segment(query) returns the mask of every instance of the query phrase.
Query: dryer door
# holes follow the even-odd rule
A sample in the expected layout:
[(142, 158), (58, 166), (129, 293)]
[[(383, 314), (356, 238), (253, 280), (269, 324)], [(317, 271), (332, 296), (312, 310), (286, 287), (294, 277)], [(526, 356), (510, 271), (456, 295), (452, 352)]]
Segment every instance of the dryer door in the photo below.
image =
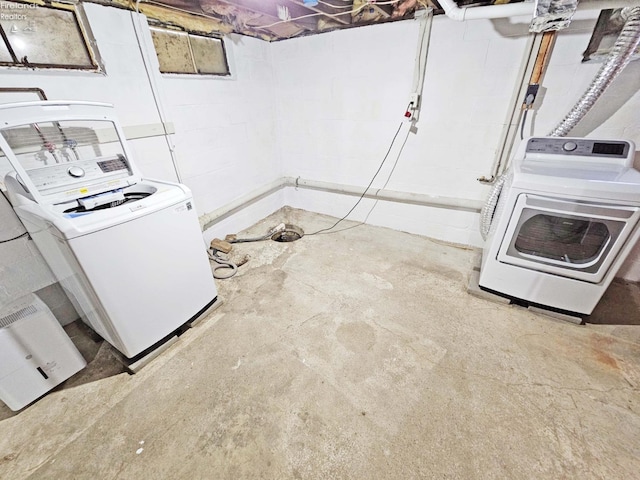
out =
[(632, 206), (607, 205), (588, 202), (571, 201), (528, 194), (520, 194), (517, 201), (498, 254), (498, 261), (522, 267), (595, 283), (601, 282), (636, 225), (640, 216), (640, 208)]

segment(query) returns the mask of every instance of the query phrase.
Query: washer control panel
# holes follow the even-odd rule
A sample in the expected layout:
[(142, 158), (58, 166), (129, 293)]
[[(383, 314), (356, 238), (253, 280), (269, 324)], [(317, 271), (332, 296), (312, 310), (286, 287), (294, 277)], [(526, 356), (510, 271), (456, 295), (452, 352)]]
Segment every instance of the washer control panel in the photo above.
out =
[(556, 155), (574, 155), (584, 157), (602, 157), (620, 159), (626, 159), (629, 154), (630, 146), (629, 142), (613, 140), (603, 140), (568, 138), (557, 137), (537, 138), (535, 137), (528, 140), (526, 151), (527, 154)]
[(91, 185), (109, 180), (128, 177), (130, 173), (128, 164), (124, 156), (118, 155), (89, 160), (77, 161), (72, 164), (63, 163), (27, 170), (29, 177), (40, 192), (45, 194), (64, 191), (70, 188), (75, 188), (79, 185), (86, 186), (89, 190)]
[(68, 168), (67, 173), (72, 177), (76, 178), (80, 178), (84, 176), (85, 175), (85, 171), (81, 167), (75, 166), (73, 166)]

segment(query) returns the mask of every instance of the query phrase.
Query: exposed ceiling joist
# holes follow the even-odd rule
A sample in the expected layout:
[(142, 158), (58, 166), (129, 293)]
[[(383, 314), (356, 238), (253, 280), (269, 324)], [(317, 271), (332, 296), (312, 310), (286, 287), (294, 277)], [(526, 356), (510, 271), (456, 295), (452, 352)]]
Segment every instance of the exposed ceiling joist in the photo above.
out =
[[(136, 5), (143, 12), (149, 14), (150, 18), (157, 21), (193, 31), (191, 25), (199, 24), (211, 26), (200, 30), (210, 33), (236, 33), (273, 41), (339, 29), (361, 26), (412, 18), (418, 9), (434, 8), (436, 14), (443, 13), (437, 0), (137, 0), (73, 0), (92, 2), (135, 9)], [(496, 5), (521, 2), (524, 0), (447, 0), (458, 7)], [(192, 14), (197, 21), (191, 22), (183, 17)]]
[[(310, 14), (315, 13), (300, 5), (288, 0), (269, 1), (259, 0), (201, 0), (200, 4), (203, 9), (208, 5), (214, 8), (216, 3), (230, 5), (252, 12), (268, 16), (275, 23), (279, 24), (279, 22), (294, 23), (309, 31), (315, 31), (317, 28), (317, 19), (313, 17), (305, 17)], [(282, 12), (285, 7), (290, 20), (283, 18), (283, 14), (279, 14), (279, 8)]]
[[(148, 8), (142, 7), (151, 4), (156, 6), (164, 5), (168, 12), (174, 11), (176, 15), (188, 12), (209, 18), (215, 23), (219, 22), (224, 25), (220, 32), (232, 32), (272, 40), (278, 40), (338, 29), (412, 17), (416, 8), (425, 8), (431, 0), (318, 0), (314, 6), (312, 0), (140, 0), (140, 10), (148, 12)], [(135, 0), (86, 0), (100, 3), (117, 2), (135, 4)], [(153, 18), (159, 19), (155, 14)]]
[[(316, 13), (322, 14), (341, 24), (347, 25), (351, 24), (351, 18), (350, 11), (353, 5), (353, 1), (335, 0), (331, 2), (318, 3), (315, 7), (308, 4), (305, 5), (303, 0), (289, 0), (298, 4), (304, 5), (304, 7)], [(329, 3), (336, 6), (330, 6)]]

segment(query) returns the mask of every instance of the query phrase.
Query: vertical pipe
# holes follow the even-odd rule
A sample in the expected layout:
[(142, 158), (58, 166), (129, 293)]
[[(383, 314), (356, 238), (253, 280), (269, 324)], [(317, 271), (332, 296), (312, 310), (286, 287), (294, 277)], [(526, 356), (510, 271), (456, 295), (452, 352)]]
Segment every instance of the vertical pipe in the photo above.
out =
[(519, 123), (521, 112), (519, 108), (519, 103), (525, 94), (527, 86), (527, 78), (530, 78), (534, 63), (534, 52), (538, 51), (541, 40), (541, 35), (537, 34), (530, 34), (527, 38), (527, 44), (523, 55), (524, 57), (517, 78), (516, 88), (509, 103), (506, 120), (499, 140), (496, 156), (490, 177), (483, 176), (477, 179), (482, 183), (493, 183), (496, 179), (505, 169), (508, 161)]

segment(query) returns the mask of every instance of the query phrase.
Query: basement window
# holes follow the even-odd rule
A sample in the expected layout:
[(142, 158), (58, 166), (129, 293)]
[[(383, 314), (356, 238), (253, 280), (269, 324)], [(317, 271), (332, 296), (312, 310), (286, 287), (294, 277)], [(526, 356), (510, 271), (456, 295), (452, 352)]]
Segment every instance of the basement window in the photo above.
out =
[(48, 68), (59, 68), (97, 70), (98, 66), (89, 47), (86, 34), (78, 14), (83, 17), (81, 7), (59, 4), (53, 6), (1, 0), (0, 5), (0, 34), (2, 38), (0, 45), (0, 65)]
[(151, 33), (159, 63), (161, 73), (197, 74), (204, 75), (229, 76), (230, 74), (224, 43), (221, 38), (159, 28), (151, 27)]

